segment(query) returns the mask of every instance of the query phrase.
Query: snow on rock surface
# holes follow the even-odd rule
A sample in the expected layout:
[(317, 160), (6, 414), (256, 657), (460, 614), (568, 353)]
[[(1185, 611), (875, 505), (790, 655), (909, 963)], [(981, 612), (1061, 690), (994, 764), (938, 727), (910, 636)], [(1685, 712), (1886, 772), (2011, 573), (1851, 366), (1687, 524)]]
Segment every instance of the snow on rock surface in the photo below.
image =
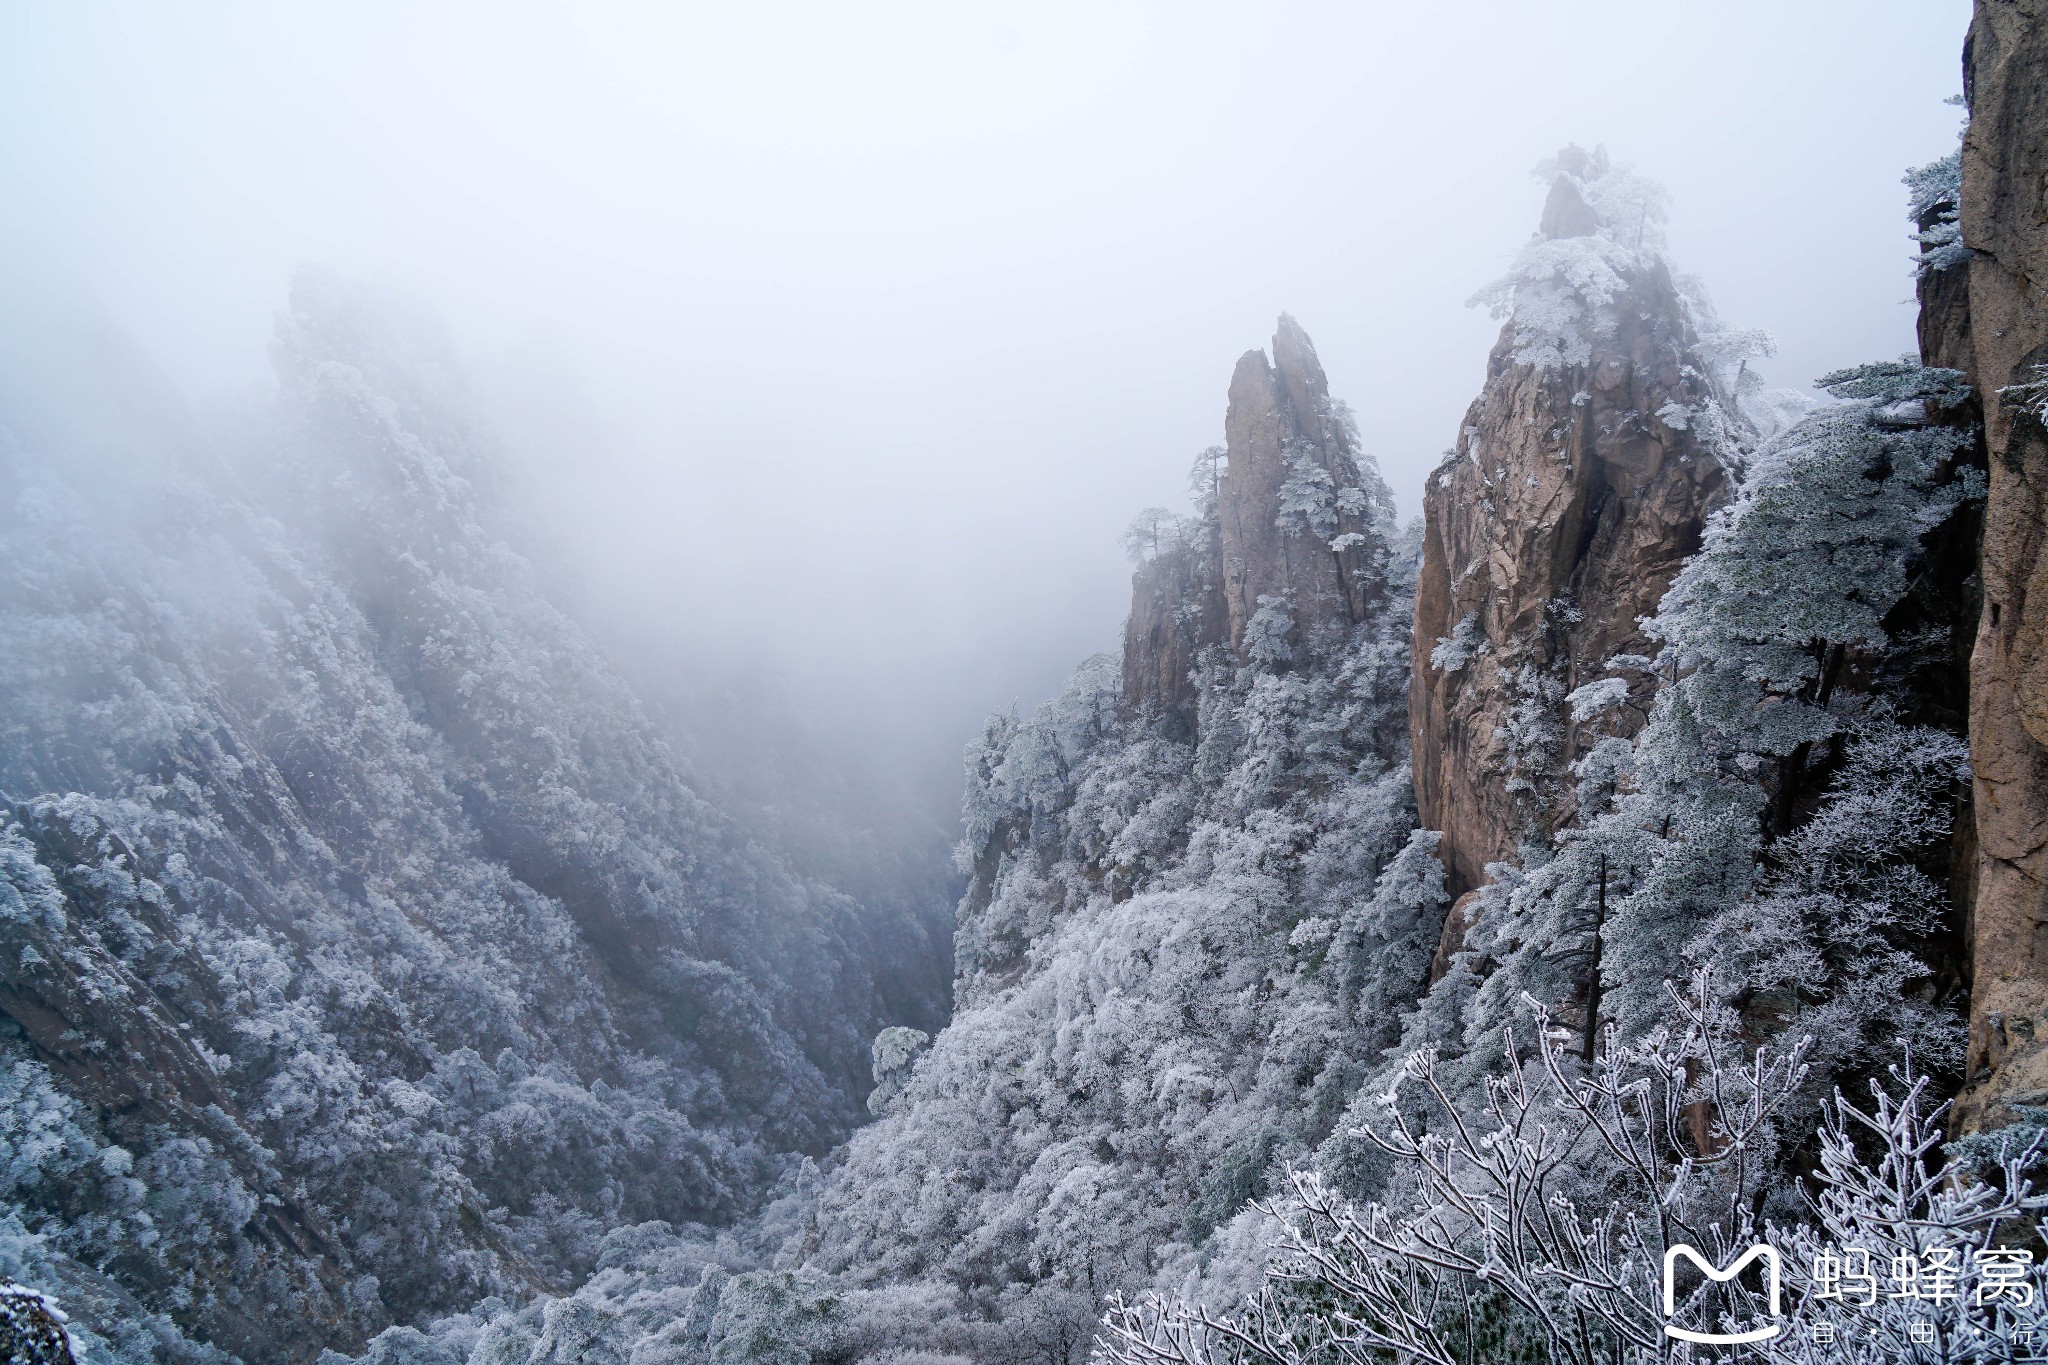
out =
[[(1417, 795), (1423, 825), (1444, 831), (1442, 854), (1454, 894), (1463, 896), (1488, 881), (1487, 865), (1513, 856), (1525, 838), (1545, 838), (1572, 818), (1575, 796), (1564, 775), (1605, 734), (1628, 736), (1642, 723), (1656, 679), (1610, 668), (1615, 655), (1655, 652), (1639, 628), (1699, 539), (1707, 515), (1726, 491), (1734, 434), (1745, 426), (1733, 411), (1741, 353), (1714, 352), (1726, 335), (1678, 281), (1661, 254), (1662, 193), (1597, 152), (1570, 147), (1539, 170), (1551, 181), (1541, 228), (1502, 280), (1477, 297), (1507, 319), (1489, 361), (1485, 386), (1463, 421), (1457, 445), (1428, 480), (1414, 639), (1412, 722)], [(1611, 678), (1629, 693), (1625, 705), (1602, 707), (1597, 725), (1565, 704), (1567, 695)], [(1456, 919), (1445, 928), (1448, 948), (1460, 934)]]

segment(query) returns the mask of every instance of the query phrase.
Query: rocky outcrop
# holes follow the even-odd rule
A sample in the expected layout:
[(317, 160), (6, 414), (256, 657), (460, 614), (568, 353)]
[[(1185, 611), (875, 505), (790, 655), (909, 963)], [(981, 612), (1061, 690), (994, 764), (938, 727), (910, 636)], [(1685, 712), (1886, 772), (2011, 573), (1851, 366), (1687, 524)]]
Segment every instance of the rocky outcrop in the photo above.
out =
[(1980, 570), (1982, 605), (1970, 671), (1969, 723), (1977, 843), (1971, 950), (1973, 969), (1968, 1085), (1958, 1104), (1958, 1122), (1969, 1128), (2006, 1122), (2011, 1104), (2048, 1102), (2048, 435), (2041, 420), (2048, 387), (2048, 314), (2039, 291), (2048, 284), (2048, 4), (2040, 0), (1978, 0), (1963, 59), (1970, 121), (1962, 152), (1960, 208), (1962, 239), (1973, 255), (1924, 282), (1922, 340), (1927, 363), (1964, 370), (1980, 404), (1989, 482)]
[(1125, 627), (1122, 694), (1128, 703), (1183, 722), (1192, 720), (1198, 702), (1194, 671), (1201, 652), (1230, 638), (1220, 572), (1223, 559), (1220, 526), (1213, 516), (1177, 529), (1179, 533), (1137, 568), (1133, 576), (1131, 609)]
[[(1524, 257), (1537, 262), (1514, 296), (1514, 311), (1490, 357), (1485, 388), (1466, 414), (1455, 447), (1427, 481), (1424, 503), (1425, 529), (1415, 619), (1411, 719), (1416, 792), (1422, 824), (1444, 832), (1440, 849), (1453, 895), (1467, 896), (1487, 880), (1487, 864), (1510, 858), (1525, 837), (1545, 837), (1574, 816), (1568, 768), (1605, 735), (1631, 736), (1645, 721), (1655, 679), (1616, 657), (1655, 654), (1637, 622), (1652, 613), (1685, 558), (1699, 545), (1705, 518), (1728, 484), (1721, 448), (1729, 419), (1699, 345), (1690, 311), (1660, 255), (1640, 247), (1642, 224), (1625, 222), (1613, 236), (1599, 211), (1606, 158), (1572, 149), (1560, 156), (1538, 237)], [(1542, 292), (1567, 287), (1544, 278), (1545, 262), (1584, 262), (1589, 270), (1557, 270), (1566, 279), (1606, 270), (1612, 292), (1589, 299)], [(1600, 715), (1575, 723), (1565, 700), (1576, 688), (1614, 677)], [(1453, 910), (1438, 970), (1462, 939), (1463, 906)], [(1530, 336), (1559, 317), (1574, 320), (1553, 339)]]
[(1373, 561), (1372, 516), (1387, 506), (1384, 488), (1363, 486), (1357, 460), (1357, 439), (1344, 413), (1330, 401), (1326, 378), (1309, 338), (1291, 317), (1282, 314), (1273, 341), (1272, 364), (1257, 350), (1241, 356), (1232, 378), (1226, 422), (1228, 466), (1219, 494), (1223, 574), (1230, 643), (1242, 648), (1249, 624), (1264, 603), (1284, 602), (1297, 627), (1308, 640), (1360, 621), (1384, 578), (1384, 566)]
[(1361, 468), (1357, 434), (1345, 409), (1331, 400), (1325, 375), (1310, 339), (1293, 318), (1281, 315), (1270, 355), (1254, 349), (1239, 359), (1230, 384), (1223, 463), (1197, 518), (1170, 529), (1134, 574), (1132, 609), (1126, 625), (1123, 687), (1127, 702), (1191, 721), (1197, 696), (1192, 672), (1204, 648), (1226, 646), (1242, 660), (1250, 633), (1257, 637), (1249, 648), (1279, 655), (1315, 654), (1361, 620), (1385, 594), (1391, 497), (1375, 471)]

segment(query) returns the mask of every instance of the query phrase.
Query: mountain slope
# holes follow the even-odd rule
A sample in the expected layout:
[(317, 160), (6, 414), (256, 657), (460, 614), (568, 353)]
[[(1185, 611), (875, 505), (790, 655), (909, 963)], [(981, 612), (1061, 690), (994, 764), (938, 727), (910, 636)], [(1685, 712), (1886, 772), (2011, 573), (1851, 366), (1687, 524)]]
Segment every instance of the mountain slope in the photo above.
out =
[(1394, 532), (1385, 490), (1298, 325), (1282, 317), (1271, 356), (1246, 355), (1231, 382), (1226, 449), (1197, 465), (1197, 515), (1143, 522), (1125, 657), (1093, 659), (1033, 718), (998, 717), (970, 750), (964, 862), (973, 873), (957, 936), (956, 1018), (912, 1067), (881, 1121), (857, 1134), (823, 1188), (807, 1264), (859, 1284), (932, 1278), (965, 1296), (964, 1315), (1005, 1317), (1055, 1351), (1060, 1320), (1085, 1343), (1102, 1293), (1147, 1280), (1269, 1188), (1274, 1171), (1321, 1143), (1358, 1080), (1399, 1033), (1394, 1005), (1417, 992), (1442, 910), (1441, 876), (1412, 831), (1404, 720), (1411, 555)]
[(295, 1360), (401, 1320), (578, 1279), (595, 1263), (599, 1235), (624, 1220), (725, 1221), (753, 1206), (796, 1151), (822, 1152), (850, 1128), (865, 1090), (867, 1039), (933, 986), (918, 974), (942, 958), (925, 922), (874, 918), (845, 896), (797, 875), (708, 804), (623, 684), (488, 528), (492, 456), (445, 343), (431, 327), (330, 280), (305, 276), (279, 329), (279, 398), (216, 449), (121, 375), (108, 383), (122, 417), (96, 431), (24, 393), (10, 395), (1, 472), (12, 521), (0, 544), (8, 649), (0, 667), (0, 877), (1, 1131), (0, 1273), (55, 1289), (80, 1322), (138, 1360), (152, 1332), (192, 1359)]

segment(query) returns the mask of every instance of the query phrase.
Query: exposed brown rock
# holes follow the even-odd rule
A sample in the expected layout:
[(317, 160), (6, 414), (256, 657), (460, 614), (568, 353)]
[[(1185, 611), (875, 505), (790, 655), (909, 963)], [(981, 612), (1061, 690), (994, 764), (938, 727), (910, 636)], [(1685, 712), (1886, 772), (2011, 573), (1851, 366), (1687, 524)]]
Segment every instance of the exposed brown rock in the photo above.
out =
[(1368, 523), (1359, 514), (1346, 512), (1329, 531), (1318, 533), (1283, 523), (1281, 495), (1297, 461), (1308, 461), (1329, 475), (1335, 492), (1360, 488), (1353, 439), (1331, 404), (1326, 378), (1309, 338), (1291, 317), (1282, 314), (1273, 341), (1273, 363), (1256, 350), (1240, 358), (1232, 378), (1226, 424), (1228, 467), (1219, 498), (1224, 584), (1231, 644), (1242, 646), (1247, 622), (1267, 595), (1288, 598), (1298, 627), (1307, 636), (1328, 625), (1348, 626), (1362, 619), (1376, 578), (1364, 552), (1356, 548), (1332, 551), (1331, 542), (1347, 533), (1366, 532)]
[[(1526, 835), (1546, 836), (1573, 817), (1572, 784), (1562, 776), (1601, 734), (1633, 735), (1646, 718), (1654, 680), (1629, 672), (1630, 704), (1596, 724), (1573, 725), (1562, 699), (1574, 688), (1608, 676), (1614, 655), (1654, 653), (1637, 622), (1655, 608), (1685, 558), (1698, 547), (1705, 518), (1728, 483), (1712, 439), (1671, 404), (1698, 414), (1715, 396), (1683, 304), (1666, 267), (1655, 262), (1626, 273), (1627, 290), (1614, 302), (1612, 330), (1594, 341), (1589, 364), (1541, 369), (1515, 359), (1516, 323), (1510, 320), (1490, 357), (1485, 388), (1467, 413), (1455, 448), (1427, 481), (1425, 531), (1415, 618), (1411, 721), (1417, 799), (1422, 824), (1445, 833), (1440, 849), (1454, 897), (1485, 883), (1487, 863), (1509, 859)], [(1601, 171), (1588, 154), (1569, 148), (1543, 214), (1546, 237), (1586, 235), (1598, 224), (1571, 177)], [(1518, 706), (1555, 732), (1534, 751), (1510, 730)], [(1462, 634), (1472, 647), (1464, 662), (1432, 663), (1439, 642)], [(1453, 921), (1439, 959), (1456, 950)]]
[(1600, 226), (1597, 216), (1580, 191), (1574, 177), (1581, 177), (1592, 171), (1592, 159), (1583, 150), (1574, 146), (1566, 149), (1559, 157), (1560, 167), (1568, 173), (1553, 178), (1539, 225), (1539, 233), (1543, 238), (1560, 239), (1593, 235)]
[(1431, 982), (1437, 982), (1450, 970), (1454, 956), (1463, 948), (1465, 939), (1477, 914), (1476, 906), (1481, 894), (1475, 890), (1466, 892), (1458, 897), (1446, 913), (1438, 944), (1431, 958), (1428, 977)]
[[(1226, 460), (1213, 511), (1139, 568), (1133, 578), (1133, 607), (1126, 626), (1123, 687), (1126, 700), (1192, 719), (1196, 697), (1191, 672), (1202, 649), (1222, 645), (1241, 651), (1248, 625), (1265, 599), (1282, 606), (1292, 620), (1294, 647), (1313, 652), (1325, 638), (1362, 620), (1385, 589), (1384, 486), (1360, 473), (1355, 436), (1340, 409), (1330, 400), (1326, 378), (1309, 337), (1290, 316), (1280, 316), (1270, 358), (1256, 349), (1241, 357), (1232, 376), (1226, 420)], [(1323, 520), (1287, 510), (1289, 486), (1322, 485), (1328, 509)]]
[(1923, 291), (1922, 343), (1927, 362), (1964, 370), (1981, 404), (1989, 481), (1981, 564), (1982, 610), (1971, 664), (1970, 735), (1978, 857), (1972, 933), (1973, 984), (1967, 1086), (1957, 1105), (1962, 1127), (1988, 1127), (2007, 1120), (2010, 1104), (2048, 1102), (2048, 784), (2048, 469), (2048, 437), (2017, 394), (1997, 391), (2043, 378), (2048, 356), (2048, 315), (2039, 292), (2048, 281), (2048, 4), (2041, 0), (1978, 0), (1963, 59), (1971, 121), (1964, 140), (1961, 215), (1964, 242), (1977, 254), (1937, 275)]

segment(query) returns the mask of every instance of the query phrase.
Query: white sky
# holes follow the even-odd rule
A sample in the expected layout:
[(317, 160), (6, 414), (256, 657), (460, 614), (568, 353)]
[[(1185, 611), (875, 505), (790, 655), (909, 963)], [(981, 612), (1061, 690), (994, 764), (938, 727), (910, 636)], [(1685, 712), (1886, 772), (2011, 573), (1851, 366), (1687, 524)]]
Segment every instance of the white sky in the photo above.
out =
[(1080, 656), (1115, 644), (1129, 589), (1115, 535), (1142, 505), (1180, 506), (1190, 457), (1220, 438), (1227, 375), (1286, 308), (1306, 326), (1408, 513), (1479, 383), (1495, 324), (1463, 305), (1533, 229), (1542, 193), (1526, 170), (1568, 140), (1603, 143), (1672, 190), (1671, 254), (1705, 279), (1728, 320), (1778, 334), (1774, 383), (1909, 349), (1913, 334), (1900, 171), (1952, 147), (1966, 0), (1468, 0), (1454, 4), (592, 4), (62, 5), (0, 0), (0, 287), (50, 283), (115, 321), (195, 397), (262, 380), (269, 323), (294, 264), (316, 260), (396, 285), (438, 306), (537, 449), (558, 527), (596, 587), (656, 648), (751, 652), (796, 690), (862, 712), (877, 739), (948, 766), (982, 711), (1043, 696)]

